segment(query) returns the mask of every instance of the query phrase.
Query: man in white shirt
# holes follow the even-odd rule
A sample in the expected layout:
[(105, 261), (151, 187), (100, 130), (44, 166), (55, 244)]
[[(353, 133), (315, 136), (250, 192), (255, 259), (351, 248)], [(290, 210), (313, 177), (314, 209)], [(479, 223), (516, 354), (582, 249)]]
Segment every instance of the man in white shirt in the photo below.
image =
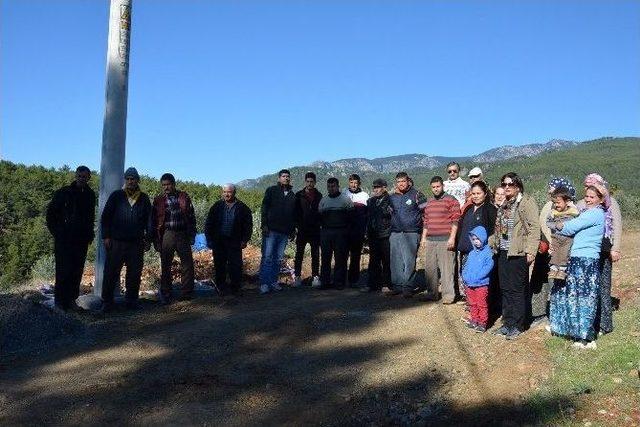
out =
[(464, 205), (467, 193), (470, 189), (470, 185), (459, 176), (460, 172), (460, 165), (456, 162), (452, 161), (447, 166), (447, 171), (448, 179), (444, 181), (444, 192), (454, 197), (459, 203), (461, 207)]

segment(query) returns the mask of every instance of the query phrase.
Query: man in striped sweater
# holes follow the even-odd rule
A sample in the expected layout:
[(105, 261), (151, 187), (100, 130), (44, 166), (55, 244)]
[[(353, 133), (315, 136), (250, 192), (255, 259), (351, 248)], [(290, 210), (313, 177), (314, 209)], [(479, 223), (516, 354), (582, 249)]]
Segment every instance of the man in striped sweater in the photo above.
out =
[(454, 277), (455, 253), (455, 238), (461, 214), (459, 200), (448, 194), (444, 193), (444, 186), (443, 179), (439, 176), (434, 176), (430, 182), (433, 197), (428, 200), (423, 215), (423, 223), (422, 244), (426, 246), (425, 274), (427, 285), (427, 299), (437, 300), (438, 294), (438, 270), (440, 270), (440, 279), (443, 304), (451, 304), (455, 300)]

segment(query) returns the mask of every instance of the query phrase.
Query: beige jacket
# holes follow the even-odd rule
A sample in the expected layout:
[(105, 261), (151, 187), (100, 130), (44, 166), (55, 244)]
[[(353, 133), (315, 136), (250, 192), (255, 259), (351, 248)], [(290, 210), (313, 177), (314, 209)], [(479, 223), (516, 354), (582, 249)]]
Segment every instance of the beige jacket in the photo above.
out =
[[(524, 256), (528, 254), (535, 255), (538, 250), (541, 230), (540, 229), (539, 213), (537, 205), (534, 199), (526, 194), (520, 193), (516, 202), (516, 214), (514, 220), (514, 226), (507, 256)], [(499, 250), (500, 235), (495, 232), (490, 241), (491, 246), (495, 252)], [(496, 229), (500, 228), (496, 224)]]

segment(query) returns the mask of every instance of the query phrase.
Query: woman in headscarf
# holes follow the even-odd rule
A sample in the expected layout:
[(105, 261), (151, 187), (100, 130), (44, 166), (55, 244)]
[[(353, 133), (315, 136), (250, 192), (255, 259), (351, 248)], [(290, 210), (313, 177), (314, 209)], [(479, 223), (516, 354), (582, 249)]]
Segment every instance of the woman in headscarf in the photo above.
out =
[[(604, 193), (604, 199), (603, 204), (605, 211), (605, 229), (600, 261), (601, 273), (599, 300), (599, 308), (595, 326), (597, 331), (603, 334), (609, 333), (613, 331), (612, 307), (611, 294), (612, 272), (612, 263), (618, 261), (621, 256), (622, 230), (622, 220), (621, 211), (618, 202), (610, 195), (609, 186), (602, 176), (596, 173), (591, 173), (585, 177), (584, 183), (585, 189), (589, 186), (594, 186)], [(586, 204), (584, 198), (576, 204), (579, 211), (586, 209)]]
[(553, 203), (550, 195), (557, 189), (564, 188), (570, 196), (573, 202), (575, 199), (575, 188), (569, 179), (564, 177), (554, 177), (549, 180), (547, 187), (548, 200), (541, 209), (539, 219), (541, 231), (541, 241), (534, 265), (530, 282), (532, 297), (531, 307), (532, 305), (532, 325), (536, 325), (540, 324), (546, 320), (548, 314), (547, 305), (552, 284), (548, 278), (549, 264), (549, 247), (551, 240), (551, 231), (547, 224), (547, 220), (552, 211)]
[(596, 332), (594, 325), (598, 308), (598, 299), (600, 276), (600, 254), (605, 228), (605, 215), (603, 207), (603, 202), (606, 195), (599, 188), (589, 185), (585, 191), (585, 210), (577, 217), (568, 221), (555, 223), (556, 233), (574, 238), (570, 253), (566, 281), (556, 281), (551, 291), (550, 328), (552, 333), (575, 340), (574, 346), (580, 348), (596, 348), (595, 340)]

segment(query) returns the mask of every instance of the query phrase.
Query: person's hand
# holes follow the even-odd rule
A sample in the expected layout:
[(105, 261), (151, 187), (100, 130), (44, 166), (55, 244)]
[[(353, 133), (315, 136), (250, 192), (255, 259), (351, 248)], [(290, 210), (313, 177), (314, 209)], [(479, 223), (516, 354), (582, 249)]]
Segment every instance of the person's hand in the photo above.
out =
[(610, 258), (612, 262), (616, 262), (620, 260), (621, 256), (621, 255), (620, 251), (611, 251), (610, 254)]
[(527, 264), (531, 264), (535, 260), (535, 256), (532, 254), (528, 254), (527, 252), (526, 256)]
[(449, 238), (447, 242), (447, 248), (450, 252), (451, 251), (455, 250), (455, 238)]
[(247, 242), (241, 242), (241, 249), (245, 249), (247, 246)]
[(110, 238), (104, 238), (103, 241), (104, 245), (107, 250), (110, 250), (112, 246), (112, 242)]
[(556, 230), (562, 230), (564, 225), (564, 223), (562, 222), (557, 222), (555, 226)]

